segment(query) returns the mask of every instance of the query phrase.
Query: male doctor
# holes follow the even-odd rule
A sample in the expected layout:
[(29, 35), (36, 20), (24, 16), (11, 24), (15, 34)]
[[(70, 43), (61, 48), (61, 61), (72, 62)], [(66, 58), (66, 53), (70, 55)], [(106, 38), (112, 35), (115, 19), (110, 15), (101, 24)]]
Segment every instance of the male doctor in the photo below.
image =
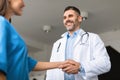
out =
[(93, 33), (87, 32), (80, 28), (80, 24), (82, 21), (82, 16), (81, 18), (79, 9), (73, 6), (69, 6), (65, 8), (63, 18), (63, 23), (67, 30), (67, 32), (63, 34), (61, 39), (58, 40), (54, 43), (52, 52), (50, 60), (50, 62), (61, 61), (68, 60), (68, 63), (64, 64), (59, 67), (61, 69), (55, 69), (49, 70), (47, 71), (46, 80), (98, 80), (98, 75), (105, 73), (109, 71), (111, 67), (110, 59), (103, 42), (98, 35)]

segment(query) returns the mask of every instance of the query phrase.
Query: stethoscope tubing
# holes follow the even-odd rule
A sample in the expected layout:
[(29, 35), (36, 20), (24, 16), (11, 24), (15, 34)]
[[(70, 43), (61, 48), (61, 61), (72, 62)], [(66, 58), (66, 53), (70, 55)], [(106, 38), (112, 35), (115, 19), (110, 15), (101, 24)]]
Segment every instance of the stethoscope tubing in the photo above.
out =
[[(87, 32), (85, 32), (85, 33), (81, 35), (81, 40), (80, 38), (81, 44), (79, 45), (83, 45), (87, 43), (89, 37), (89, 33)], [(60, 42), (57, 48), (57, 51), (58, 53), (61, 45), (61, 42)], [(83, 39), (85, 35), (87, 35), (87, 39), (83, 42)]]

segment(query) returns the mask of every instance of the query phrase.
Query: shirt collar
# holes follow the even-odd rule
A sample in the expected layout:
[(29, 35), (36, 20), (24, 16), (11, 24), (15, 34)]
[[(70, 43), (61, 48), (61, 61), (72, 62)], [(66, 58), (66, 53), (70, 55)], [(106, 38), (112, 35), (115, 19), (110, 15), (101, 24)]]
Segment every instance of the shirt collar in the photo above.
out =
[[(74, 32), (73, 35), (80, 35), (84, 33), (85, 31), (84, 30), (80, 28), (80, 29)], [(61, 35), (61, 37), (65, 37), (68, 38), (69, 37), (69, 33), (67, 32), (65, 32), (65, 33)]]
[(74, 37), (78, 35), (79, 31), (79, 30), (76, 31), (72, 33), (74, 34), (70, 35), (67, 31), (67, 38), (72, 37)]

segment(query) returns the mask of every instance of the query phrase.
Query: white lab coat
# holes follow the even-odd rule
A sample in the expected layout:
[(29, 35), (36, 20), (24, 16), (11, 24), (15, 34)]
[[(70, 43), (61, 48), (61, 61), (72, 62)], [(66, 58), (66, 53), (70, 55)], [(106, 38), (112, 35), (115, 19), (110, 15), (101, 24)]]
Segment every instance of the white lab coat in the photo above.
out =
[[(104, 48), (104, 44), (98, 35), (93, 33), (88, 33), (88, 36), (87, 34), (83, 36), (82, 40), (81, 37), (81, 35), (85, 33), (81, 28), (79, 34), (77, 37), (77, 39), (74, 44), (74, 51), (73, 60), (74, 60), (81, 63), (81, 64), (85, 71), (85, 73), (80, 72), (77, 74), (75, 74), (75, 80), (98, 80), (98, 75), (102, 74), (109, 71), (111, 67), (110, 59), (107, 52), (105, 46)], [(51, 62), (61, 61), (65, 61), (65, 53), (66, 41), (67, 39), (65, 35), (64, 34), (62, 35), (63, 37), (54, 43), (51, 56), (50, 61)], [(64, 72), (60, 69), (52, 69), (47, 71), (46, 80), (64, 80)], [(84, 43), (86, 44), (83, 44)]]

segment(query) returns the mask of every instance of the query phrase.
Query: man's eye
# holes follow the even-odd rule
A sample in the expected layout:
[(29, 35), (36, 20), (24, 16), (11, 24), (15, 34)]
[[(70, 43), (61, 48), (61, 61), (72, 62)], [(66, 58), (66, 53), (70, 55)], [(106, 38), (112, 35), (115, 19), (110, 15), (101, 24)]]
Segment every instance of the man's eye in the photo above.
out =
[(69, 17), (73, 17), (73, 15), (69, 15)]

